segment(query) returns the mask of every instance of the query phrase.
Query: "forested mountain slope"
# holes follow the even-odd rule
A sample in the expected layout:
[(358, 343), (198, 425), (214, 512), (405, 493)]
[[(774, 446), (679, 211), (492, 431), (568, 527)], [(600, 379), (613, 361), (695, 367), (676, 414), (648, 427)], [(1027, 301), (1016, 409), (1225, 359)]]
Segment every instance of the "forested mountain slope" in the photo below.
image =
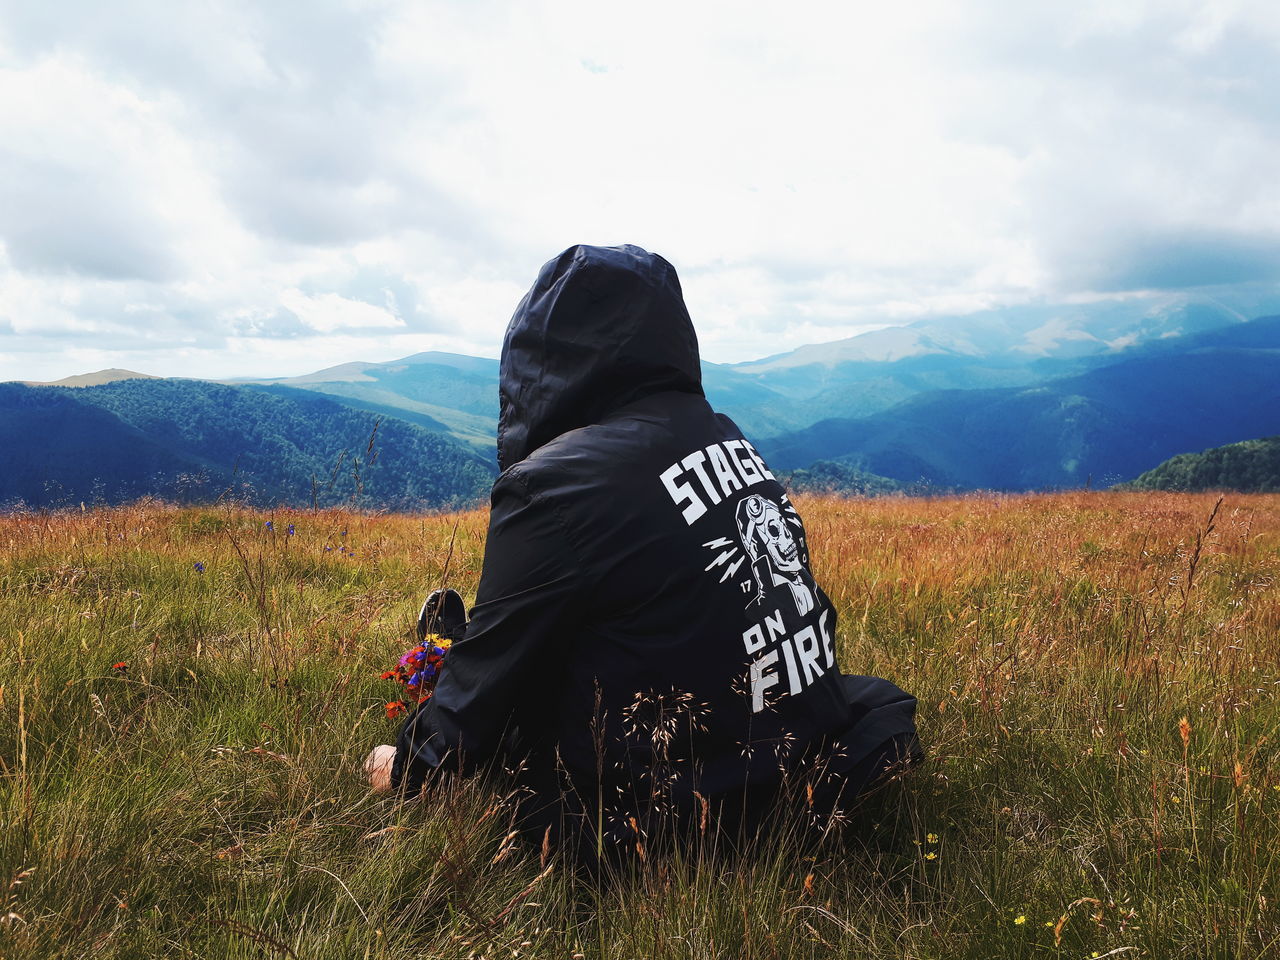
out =
[(1191, 491), (1216, 490), (1268, 493), (1280, 492), (1280, 435), (1235, 443), (1194, 453), (1179, 454), (1123, 485), (1122, 489)]
[(52, 506), (83, 501), (117, 502), (145, 494), (181, 499), (212, 499), (224, 494), (255, 504), (336, 504), (354, 502), (362, 506), (407, 509), (451, 505), (475, 500), (486, 492), (494, 472), (484, 460), (452, 440), (401, 420), (351, 409), (315, 393), (228, 386), (193, 380), (127, 380), (84, 388), (33, 388), (12, 384), (0, 385), (0, 417), (6, 442), (0, 465), (0, 503), (20, 500), (31, 506)]

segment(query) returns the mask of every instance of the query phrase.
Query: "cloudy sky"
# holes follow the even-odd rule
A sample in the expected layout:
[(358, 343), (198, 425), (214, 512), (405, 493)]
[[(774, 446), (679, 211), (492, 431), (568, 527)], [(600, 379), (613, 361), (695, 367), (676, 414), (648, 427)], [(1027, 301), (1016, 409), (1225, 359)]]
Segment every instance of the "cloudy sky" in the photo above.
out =
[(925, 315), (948, 315), (993, 305), (1278, 282), (1280, 272), (1280, 5), (1270, 2), (915, 0), (911, 3), (510, 0), (193, 3), (0, 0), (0, 378), (52, 379), (109, 366), (183, 376), (292, 375), (352, 359), (385, 360), (432, 348), (496, 357), (505, 323), (542, 262), (573, 242), (643, 244), (676, 264), (708, 359), (749, 359)]

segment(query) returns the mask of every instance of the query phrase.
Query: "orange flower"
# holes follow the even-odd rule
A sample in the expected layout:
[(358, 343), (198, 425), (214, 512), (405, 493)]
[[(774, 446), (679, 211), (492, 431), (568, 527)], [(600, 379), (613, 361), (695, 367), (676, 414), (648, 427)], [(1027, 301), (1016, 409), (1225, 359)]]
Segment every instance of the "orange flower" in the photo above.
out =
[(129, 668), (127, 662), (118, 662), (113, 664), (111, 669), (118, 671), (125, 671)]
[(386, 703), (385, 707), (386, 715), (388, 719), (393, 719), (406, 712), (406, 707), (403, 701), (394, 701)]

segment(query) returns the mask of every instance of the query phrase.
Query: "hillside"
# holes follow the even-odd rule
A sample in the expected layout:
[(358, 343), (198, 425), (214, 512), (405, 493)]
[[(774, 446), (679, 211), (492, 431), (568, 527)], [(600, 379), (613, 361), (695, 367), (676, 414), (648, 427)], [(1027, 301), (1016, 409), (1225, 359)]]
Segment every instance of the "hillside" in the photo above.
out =
[(1179, 454), (1123, 485), (1121, 489), (1182, 491), (1227, 490), (1242, 492), (1280, 492), (1280, 435), (1236, 443), (1195, 453)]
[(181, 500), (209, 500), (225, 495), (254, 504), (345, 504), (410, 509), (470, 502), (486, 492), (494, 474), (487, 463), (453, 441), (401, 420), (357, 411), (311, 392), (234, 387), (189, 380), (127, 380), (78, 389), (0, 385), (0, 420), (6, 442), (0, 458), (0, 502), (22, 501), (30, 506), (51, 506), (82, 501), (116, 503), (146, 494)]
[(498, 361), (438, 352), (427, 352), (384, 363), (352, 362), (298, 377), (251, 381), (258, 384), (297, 388), (325, 394), (352, 408), (383, 414), (391, 413), (434, 432), (444, 433), (490, 461), (496, 458), (495, 442), (498, 412)]
[(0, 382), (0, 505), (58, 506), (87, 502), (119, 503), (150, 495), (182, 500), (193, 484), (221, 488), (230, 480), (220, 468), (194, 452), (175, 450), (112, 413), (82, 400), (90, 388), (35, 388)]
[(818, 461), (805, 468), (796, 469), (779, 477), (789, 490), (800, 493), (863, 497), (909, 492), (911, 486), (861, 470), (850, 464), (833, 461)]

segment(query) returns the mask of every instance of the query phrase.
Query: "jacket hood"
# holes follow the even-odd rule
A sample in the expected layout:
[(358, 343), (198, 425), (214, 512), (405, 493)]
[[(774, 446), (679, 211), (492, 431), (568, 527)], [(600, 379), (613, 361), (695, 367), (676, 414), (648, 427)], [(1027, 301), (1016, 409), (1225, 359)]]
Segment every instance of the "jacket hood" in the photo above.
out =
[(500, 368), (499, 466), (504, 471), (563, 433), (597, 422), (614, 410), (651, 394), (672, 391), (702, 394), (698, 345), (674, 267), (663, 258), (632, 245), (606, 248), (578, 244), (544, 265), (534, 285), (515, 310), (504, 340)]

